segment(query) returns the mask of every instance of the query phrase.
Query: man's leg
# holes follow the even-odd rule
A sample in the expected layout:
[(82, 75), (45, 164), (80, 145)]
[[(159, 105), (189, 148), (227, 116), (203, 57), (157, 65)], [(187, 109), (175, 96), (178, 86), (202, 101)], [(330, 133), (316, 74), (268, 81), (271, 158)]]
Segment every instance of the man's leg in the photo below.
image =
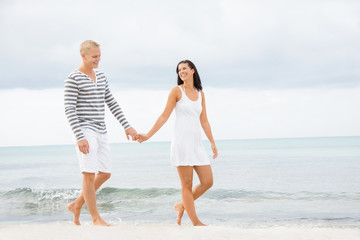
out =
[(100, 216), (97, 210), (96, 202), (96, 198), (95, 183), (94, 185), (95, 179), (95, 174), (93, 173), (89, 173), (83, 172), (83, 194), (85, 202), (92, 218), (92, 220), (94, 225), (105, 226), (110, 226), (110, 224), (104, 221)]
[[(104, 182), (110, 178), (111, 166), (110, 149), (107, 140), (106, 134), (100, 134), (88, 129), (84, 129), (83, 132), (89, 144), (89, 153), (83, 154), (77, 149), (80, 168), (83, 174), (83, 189), (78, 198), (67, 206), (68, 210), (73, 213), (74, 218), (74, 222), (76, 225), (80, 225), (79, 219), (82, 206), (85, 202), (93, 220), (94, 225), (110, 225), (102, 220), (97, 210), (96, 203), (96, 191)], [(103, 169), (95, 176), (94, 172), (99, 170), (98, 169)]]
[[(69, 211), (73, 213), (74, 218), (73, 220), (74, 224), (79, 225), (80, 225), (79, 216), (80, 218), (81, 209), (85, 202), (84, 198), (83, 191), (82, 191), (78, 198), (74, 201), (70, 203), (69, 203), (67, 207)], [(111, 174), (112, 173), (107, 173), (99, 172), (96, 176), (94, 182), (95, 191), (97, 191), (103, 183), (107, 181), (110, 178)]]

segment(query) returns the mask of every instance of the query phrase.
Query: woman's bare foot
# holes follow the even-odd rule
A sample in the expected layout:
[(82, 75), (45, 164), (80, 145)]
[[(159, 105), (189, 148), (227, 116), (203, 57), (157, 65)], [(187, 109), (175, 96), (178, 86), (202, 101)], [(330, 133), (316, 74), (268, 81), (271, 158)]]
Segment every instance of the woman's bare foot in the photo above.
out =
[(80, 218), (81, 206), (80, 208), (76, 207), (76, 203), (74, 202), (67, 204), (67, 208), (73, 215), (73, 221), (75, 225), (80, 225), (79, 216)]
[(176, 220), (178, 225), (181, 225), (181, 221), (185, 210), (184, 205), (183, 207), (182, 203), (179, 203), (175, 205), (174, 208), (177, 213), (177, 218)]
[(98, 219), (93, 219), (93, 225), (98, 226), (115, 226), (112, 224), (110, 224), (106, 222), (101, 218), (96, 218)]

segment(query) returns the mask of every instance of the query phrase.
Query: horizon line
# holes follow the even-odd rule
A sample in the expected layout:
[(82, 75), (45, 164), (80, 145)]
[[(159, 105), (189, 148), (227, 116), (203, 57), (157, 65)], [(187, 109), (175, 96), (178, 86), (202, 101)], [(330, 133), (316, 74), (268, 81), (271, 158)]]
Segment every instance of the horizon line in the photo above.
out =
[[(310, 139), (331, 138), (353, 138), (360, 137), (360, 135), (355, 135), (351, 136), (324, 136), (304, 137), (278, 137), (258, 138), (250, 138), (230, 139), (220, 139), (216, 140), (216, 142), (235, 141), (242, 141), (263, 140), (280, 140), (301, 139)], [(14, 148), (33, 147), (41, 147), (62, 146), (73, 146), (76, 144), (72, 143), (65, 143), (67, 144), (63, 144), (37, 145), (16, 145), (0, 146), (0, 148)], [(127, 142), (112, 142), (108, 143), (111, 145), (118, 144), (135, 144), (139, 142), (133, 141), (129, 141)], [(171, 143), (171, 141), (167, 140), (163, 140), (165, 141), (154, 141), (144, 142), (145, 144), (148, 143)], [(203, 142), (208, 142), (208, 140), (203, 138)]]

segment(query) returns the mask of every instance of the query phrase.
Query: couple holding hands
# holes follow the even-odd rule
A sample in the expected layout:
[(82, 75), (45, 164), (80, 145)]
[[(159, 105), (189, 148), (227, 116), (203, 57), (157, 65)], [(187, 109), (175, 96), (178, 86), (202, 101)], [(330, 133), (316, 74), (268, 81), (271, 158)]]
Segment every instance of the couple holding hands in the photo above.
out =
[[(80, 52), (82, 59), (82, 65), (70, 74), (65, 81), (64, 98), (66, 116), (74, 134), (77, 142), (76, 148), (80, 167), (83, 177), (82, 191), (78, 198), (66, 206), (73, 215), (75, 224), (80, 225), (79, 219), (82, 206), (86, 203), (94, 225), (107, 226), (111, 225), (102, 219), (98, 212), (96, 204), (96, 190), (111, 177), (111, 165), (110, 148), (107, 138), (104, 118), (105, 112), (105, 103), (116, 118), (124, 128), (127, 138), (131, 137), (132, 139), (141, 143), (152, 137), (166, 122), (174, 109), (176, 113), (174, 134), (171, 145), (171, 157), (172, 165), (176, 167), (180, 178), (181, 184), (182, 201), (174, 205), (177, 216), (177, 222), (180, 226), (185, 209), (194, 226), (206, 226), (199, 219), (196, 213), (194, 201), (207, 191), (213, 184), (213, 177), (209, 158), (202, 143), (201, 132), (201, 126), (210, 142), (214, 160), (217, 156), (218, 152), (207, 117), (205, 99), (200, 78), (195, 66), (189, 59), (179, 62), (176, 69), (177, 77), (177, 85), (171, 89), (166, 105), (164, 110), (148, 133), (144, 134), (138, 134), (135, 129), (131, 127), (115, 98), (111, 94), (106, 77), (103, 72), (93, 71), (98, 67), (101, 57), (100, 45), (92, 40), (86, 40), (80, 46)], [(193, 188), (193, 175), (194, 169), (201, 183)]]

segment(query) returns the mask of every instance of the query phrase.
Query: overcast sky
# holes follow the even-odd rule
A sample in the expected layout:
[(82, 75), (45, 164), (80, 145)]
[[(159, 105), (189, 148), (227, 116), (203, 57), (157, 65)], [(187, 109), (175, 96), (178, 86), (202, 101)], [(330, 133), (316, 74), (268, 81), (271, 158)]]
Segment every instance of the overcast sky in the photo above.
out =
[[(144, 123), (144, 114), (150, 114), (153, 121), (163, 109), (169, 89), (176, 84), (175, 67), (180, 60), (190, 59), (197, 65), (209, 103), (208, 109), (214, 130), (221, 139), (276, 137), (289, 137), (359, 135), (360, 110), (360, 2), (348, 0), (318, 0), (288, 1), (274, 0), (230, 1), (224, 0), (184, 1), (133, 1), (67, 1), (0, 0), (0, 7), (0, 100), (1, 108), (6, 110), (0, 121), (1, 133), (0, 146), (15, 145), (60, 144), (72, 142), (71, 133), (64, 117), (62, 91), (64, 80), (71, 71), (80, 65), (79, 45), (83, 40), (91, 39), (101, 43), (102, 57), (99, 70), (106, 72), (114, 93), (135, 127), (139, 125), (139, 131), (146, 131), (154, 122)], [(164, 130), (157, 139), (170, 141), (170, 130)], [(269, 122), (284, 122), (272, 130)], [(50, 136), (49, 132), (58, 132), (58, 137)], [(254, 126), (254, 119), (263, 118)], [(109, 131), (116, 128), (109, 122)], [(40, 128), (30, 127), (42, 123)], [(48, 125), (45, 130), (43, 120)], [(227, 117), (234, 117), (230, 122)], [(151, 108), (154, 113), (146, 111)], [(328, 121), (325, 125), (320, 121)]]

